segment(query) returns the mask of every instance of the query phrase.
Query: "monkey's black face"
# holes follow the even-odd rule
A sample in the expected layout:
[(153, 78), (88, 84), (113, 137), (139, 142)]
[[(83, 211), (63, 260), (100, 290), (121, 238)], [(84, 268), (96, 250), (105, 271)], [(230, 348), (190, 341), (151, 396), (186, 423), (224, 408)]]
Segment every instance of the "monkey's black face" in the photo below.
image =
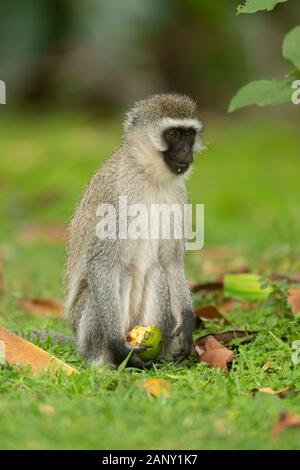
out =
[(173, 128), (166, 130), (163, 134), (163, 138), (168, 147), (166, 151), (163, 152), (165, 162), (171, 171), (176, 174), (183, 174), (188, 170), (190, 166), (193, 161), (193, 148), (195, 140), (195, 130), (192, 128)]

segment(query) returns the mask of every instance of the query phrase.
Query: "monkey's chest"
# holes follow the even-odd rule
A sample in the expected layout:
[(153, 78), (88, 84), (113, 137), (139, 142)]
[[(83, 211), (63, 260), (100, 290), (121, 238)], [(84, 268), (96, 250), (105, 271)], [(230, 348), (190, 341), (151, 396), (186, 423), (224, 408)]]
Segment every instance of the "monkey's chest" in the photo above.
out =
[(131, 262), (132, 274), (136, 276), (139, 275), (145, 275), (150, 268), (154, 264), (159, 263), (160, 257), (161, 246), (160, 240), (132, 240), (132, 255)]

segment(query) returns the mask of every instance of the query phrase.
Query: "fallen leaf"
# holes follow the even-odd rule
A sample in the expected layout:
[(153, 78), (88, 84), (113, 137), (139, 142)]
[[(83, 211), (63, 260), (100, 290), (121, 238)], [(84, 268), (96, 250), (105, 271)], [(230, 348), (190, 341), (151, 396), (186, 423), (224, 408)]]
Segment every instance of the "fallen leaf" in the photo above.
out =
[(32, 244), (38, 242), (52, 242), (65, 243), (66, 233), (66, 229), (64, 225), (60, 224), (45, 224), (31, 223), (27, 223), (21, 227), (19, 234), (20, 241), (26, 244)]
[(280, 415), (277, 423), (273, 426), (272, 431), (272, 436), (275, 437), (284, 430), (291, 427), (295, 427), (300, 426), (300, 415), (295, 414), (287, 411), (283, 411)]
[(0, 341), (0, 365), (6, 364), (6, 347), (4, 342), (2, 341)]
[(300, 311), (300, 288), (290, 288), (289, 290), (289, 294), (287, 299), (289, 304), (291, 305), (292, 313), (295, 315), (299, 313)]
[(250, 341), (254, 338), (255, 334), (256, 333), (249, 333), (249, 332), (234, 330), (236, 331), (229, 331), (221, 333), (217, 333), (203, 336), (204, 337), (200, 337), (195, 340), (194, 345), (197, 345), (201, 347), (204, 345), (208, 336), (213, 336), (216, 340), (220, 342), (224, 345), (228, 345), (232, 341), (235, 339), (240, 339), (240, 343), (245, 343)]
[(202, 346), (195, 344), (195, 349), (199, 356), (200, 361), (206, 362), (209, 366), (214, 368), (218, 368), (224, 371), (224, 372), (228, 372), (228, 368), (227, 365), (233, 361), (234, 355), (233, 351), (229, 350), (221, 344), (210, 334), (206, 339)]
[(283, 398), (288, 394), (286, 393), (289, 389), (289, 387), (285, 387), (281, 389), (276, 391), (273, 389), (269, 387), (264, 387), (262, 388), (256, 388), (251, 391), (254, 393), (258, 392), (265, 393), (274, 395), (278, 395), (281, 398)]
[(22, 309), (27, 313), (31, 315), (38, 316), (45, 316), (50, 314), (60, 316), (62, 312), (62, 304), (57, 301), (50, 299), (33, 299), (24, 298), (17, 300)]
[(219, 311), (215, 306), (211, 305), (204, 305), (206, 306), (197, 307), (195, 310), (195, 315), (202, 320), (205, 321), (205, 320), (220, 319), (224, 320), (225, 325), (226, 324), (230, 323), (229, 322)]
[(40, 412), (45, 414), (52, 415), (55, 413), (54, 407), (48, 404), (42, 403), (43, 404), (39, 404), (38, 407)]
[(172, 393), (172, 384), (163, 379), (155, 378), (147, 378), (139, 382), (139, 387), (147, 391), (147, 393), (153, 396), (158, 398), (161, 397), (170, 397)]
[(56, 370), (61, 368), (63, 370), (69, 375), (73, 374), (76, 370), (59, 359), (49, 354), (49, 353), (30, 342), (16, 335), (5, 328), (0, 326), (0, 340), (4, 342), (6, 347), (6, 361), (11, 365), (21, 364), (22, 365), (31, 367), (33, 373), (35, 374), (42, 370)]
[(270, 366), (270, 362), (268, 361), (262, 366), (262, 369), (265, 373), (268, 369), (269, 371)]
[(192, 292), (205, 291), (223, 290), (223, 282), (207, 282), (209, 283), (196, 284), (195, 283), (193, 287), (191, 287)]

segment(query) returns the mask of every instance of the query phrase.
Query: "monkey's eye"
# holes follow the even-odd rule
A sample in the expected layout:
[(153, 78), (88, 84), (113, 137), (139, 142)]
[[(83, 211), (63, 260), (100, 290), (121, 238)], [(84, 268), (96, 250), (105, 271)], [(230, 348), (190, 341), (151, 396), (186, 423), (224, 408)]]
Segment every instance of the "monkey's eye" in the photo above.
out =
[(195, 131), (193, 130), (187, 130), (186, 132), (185, 130), (185, 135), (188, 136), (194, 135), (195, 133)]
[(174, 129), (171, 129), (167, 131), (165, 135), (166, 135), (167, 139), (171, 140), (175, 140), (179, 137), (179, 133), (178, 131)]

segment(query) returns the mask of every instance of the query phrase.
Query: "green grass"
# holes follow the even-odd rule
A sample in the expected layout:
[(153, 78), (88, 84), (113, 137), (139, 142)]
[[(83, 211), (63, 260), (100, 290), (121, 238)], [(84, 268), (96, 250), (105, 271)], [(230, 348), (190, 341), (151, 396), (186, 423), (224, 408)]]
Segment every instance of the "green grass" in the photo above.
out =
[[(89, 368), (77, 355), (71, 346), (55, 346), (49, 341), (44, 347), (78, 369), (80, 373), (71, 377), (58, 373), (33, 377), (26, 369), (6, 367), (0, 368), (0, 449), (69, 449), (192, 448), (201, 449), (300, 448), (300, 428), (286, 430), (276, 438), (271, 437), (271, 429), (282, 410), (300, 413), (300, 366), (292, 365), (290, 348), (292, 341), (300, 338), (300, 321), (277, 317), (273, 308), (255, 304), (246, 310), (235, 309), (230, 315), (231, 328), (243, 326), (258, 332), (254, 340), (237, 348), (234, 363), (228, 375), (191, 360), (175, 365), (166, 364), (154, 366), (150, 371), (126, 370), (122, 372)], [(240, 119), (234, 117), (208, 119), (205, 138), (209, 149), (196, 161), (196, 168), (189, 183), (192, 201), (205, 203), (205, 247), (200, 254), (192, 253), (187, 258), (187, 274), (197, 280), (214, 279), (221, 262), (229, 270), (242, 264), (266, 275), (276, 272), (286, 274), (300, 269), (299, 242), (300, 221), (299, 216), (299, 132), (295, 122), (266, 115)], [(62, 277), (65, 249), (63, 245), (54, 241), (33, 240), (28, 242), (21, 236), (23, 224), (61, 224), (68, 220), (86, 182), (106, 156), (118, 143), (121, 128), (113, 122), (103, 123), (91, 122), (83, 117), (65, 116), (32, 117), (11, 115), (0, 118), (0, 258), (3, 263), (5, 289), (0, 295), (0, 324), (13, 329), (49, 328), (55, 331), (68, 331), (65, 325), (53, 318), (33, 318), (22, 312), (16, 300), (21, 297), (62, 299)], [(164, 378), (173, 384), (171, 398), (151, 398), (137, 386), (139, 380), (150, 376)], [(289, 385), (291, 392), (286, 398), (259, 393), (254, 396), (251, 389), (268, 386), (278, 389)], [(196, 294), (195, 305), (223, 301), (211, 294)], [(224, 325), (211, 321), (200, 334), (224, 330)], [(213, 255), (215, 246), (227, 247), (226, 261)], [(271, 368), (265, 373), (261, 367), (268, 360)]]

